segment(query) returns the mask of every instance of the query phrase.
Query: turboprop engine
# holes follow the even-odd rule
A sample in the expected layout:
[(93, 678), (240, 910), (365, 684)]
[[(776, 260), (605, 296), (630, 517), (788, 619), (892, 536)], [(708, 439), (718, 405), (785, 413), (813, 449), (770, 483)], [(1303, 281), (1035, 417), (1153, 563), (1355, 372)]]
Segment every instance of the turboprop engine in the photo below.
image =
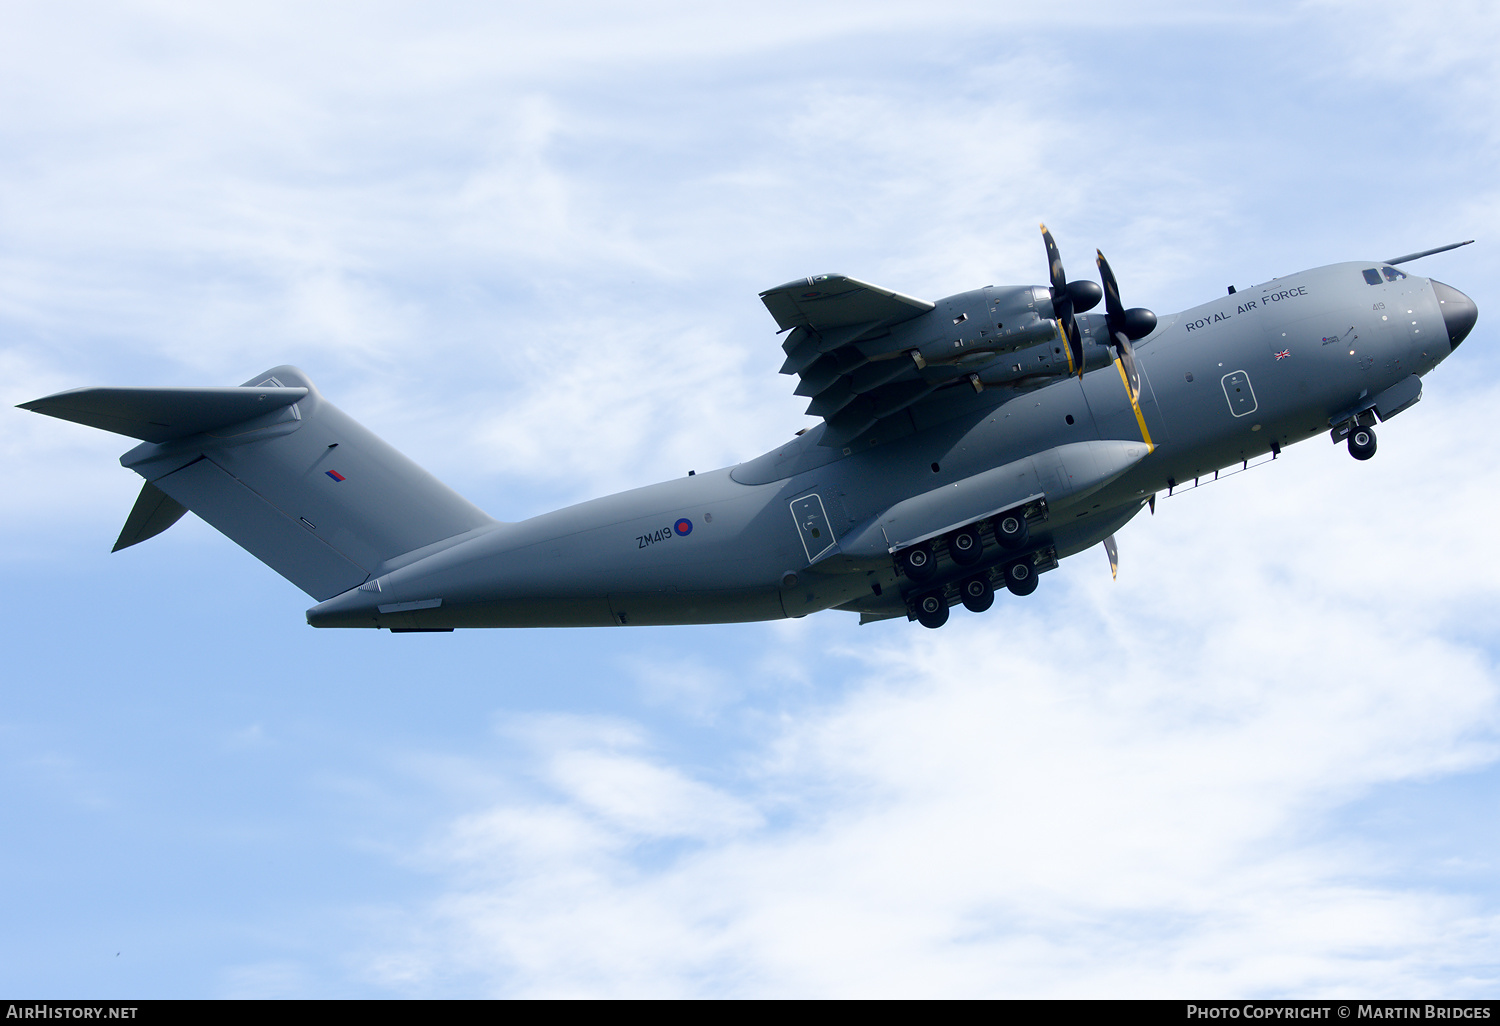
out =
[[(1029, 387), (1080, 371), (1074, 352), (1070, 350), (1051, 290), (1043, 285), (988, 287), (951, 297), (938, 309), (906, 329), (916, 335), (931, 333), (930, 323), (952, 324), (952, 329), (908, 351), (918, 368), (947, 366), (969, 375), (975, 387), (992, 386)], [(1102, 294), (1100, 286), (1088, 279), (1067, 283), (1067, 294), (1073, 310), (1086, 310), (1097, 304)], [(1082, 336), (1083, 370), (1107, 367), (1114, 357), (1109, 347)]]

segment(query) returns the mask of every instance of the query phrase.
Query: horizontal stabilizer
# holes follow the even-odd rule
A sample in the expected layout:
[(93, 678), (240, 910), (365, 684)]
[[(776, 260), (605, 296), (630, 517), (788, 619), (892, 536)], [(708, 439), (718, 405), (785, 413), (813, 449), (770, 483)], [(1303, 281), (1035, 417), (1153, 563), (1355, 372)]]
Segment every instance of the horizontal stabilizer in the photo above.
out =
[(132, 510), (112, 550), (116, 552), (146, 540), (163, 532), (177, 522), (189, 510), (148, 481), (144, 485)]
[(75, 389), (18, 405), (23, 409), (155, 443), (160, 443), (232, 425), (292, 405), (307, 396), (307, 387), (193, 387), (171, 388), (131, 387), (96, 387)]

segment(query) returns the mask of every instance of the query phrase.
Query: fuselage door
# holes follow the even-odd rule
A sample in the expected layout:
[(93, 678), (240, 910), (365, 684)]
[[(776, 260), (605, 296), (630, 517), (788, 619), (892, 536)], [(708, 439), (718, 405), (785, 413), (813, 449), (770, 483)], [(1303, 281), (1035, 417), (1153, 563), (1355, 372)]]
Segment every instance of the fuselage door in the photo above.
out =
[(790, 502), (790, 509), (796, 523), (809, 563), (814, 562), (837, 543), (830, 525), (821, 497), (815, 492)]
[(1258, 406), (1246, 371), (1240, 370), (1224, 375), (1221, 381), (1231, 412), (1235, 417), (1242, 417), (1254, 412)]

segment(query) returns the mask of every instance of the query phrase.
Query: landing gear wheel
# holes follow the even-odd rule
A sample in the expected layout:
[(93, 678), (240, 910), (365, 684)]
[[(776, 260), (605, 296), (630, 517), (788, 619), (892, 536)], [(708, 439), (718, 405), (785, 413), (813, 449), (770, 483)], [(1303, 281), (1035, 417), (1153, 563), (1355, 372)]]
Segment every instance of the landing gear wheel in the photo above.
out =
[(983, 552), (983, 543), (978, 528), (972, 526), (959, 529), (948, 535), (947, 542), (950, 554), (957, 565), (968, 566), (978, 562)]
[(1034, 568), (1029, 561), (1024, 560), (1011, 564), (1005, 569), (1006, 587), (1014, 594), (1018, 596), (1028, 595), (1035, 591), (1038, 583), (1038, 577)]
[(1001, 515), (994, 523), (994, 533), (998, 544), (1004, 549), (1017, 549), (1026, 544), (1029, 536), (1029, 529), (1025, 517), (1018, 512)]
[(916, 601), (916, 618), (924, 627), (935, 629), (944, 625), (949, 617), (949, 609), (946, 601), (940, 592), (929, 592), (919, 597)]
[(1377, 445), (1375, 434), (1371, 428), (1367, 427), (1355, 426), (1348, 435), (1348, 450), (1351, 456), (1357, 460), (1368, 460), (1375, 454)]
[(921, 544), (905, 550), (898, 554), (897, 561), (902, 572), (914, 582), (923, 582), (932, 578), (937, 570), (929, 545)]
[(986, 576), (980, 575), (964, 580), (960, 586), (960, 592), (963, 605), (969, 610), (976, 613), (982, 613), (990, 608), (994, 600), (994, 590)]

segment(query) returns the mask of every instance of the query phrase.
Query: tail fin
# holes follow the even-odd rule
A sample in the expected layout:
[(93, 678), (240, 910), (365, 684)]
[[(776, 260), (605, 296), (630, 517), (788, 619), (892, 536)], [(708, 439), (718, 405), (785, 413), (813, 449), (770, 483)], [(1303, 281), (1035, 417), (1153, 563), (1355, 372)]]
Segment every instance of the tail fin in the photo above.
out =
[(116, 546), (116, 551), (160, 533), (189, 509), (318, 601), (363, 584), (386, 560), (496, 522), (326, 400), (300, 370), (282, 365), (237, 388), (134, 389), (78, 389), (23, 404), (23, 408), (146, 440), (120, 459), (147, 481)]

